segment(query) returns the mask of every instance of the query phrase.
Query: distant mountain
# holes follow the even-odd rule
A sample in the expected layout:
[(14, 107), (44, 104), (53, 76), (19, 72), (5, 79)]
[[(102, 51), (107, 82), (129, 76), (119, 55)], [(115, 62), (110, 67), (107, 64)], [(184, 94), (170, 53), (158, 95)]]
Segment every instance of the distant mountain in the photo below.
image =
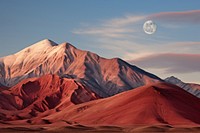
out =
[(134, 88), (145, 85), (149, 83), (160, 81), (161, 79), (158, 77), (145, 71), (118, 58), (108, 59), (103, 58), (91, 52), (87, 51), (80, 50), (68, 43), (57, 44), (51, 40), (45, 39), (22, 50), (15, 54), (0, 58), (0, 83), (6, 86), (13, 86), (18, 83), (24, 79), (34, 77), (39, 77), (43, 75), (50, 74), (56, 74), (62, 77), (70, 78), (88, 87), (97, 94), (102, 97), (106, 97)]
[(179, 79), (173, 76), (169, 77), (164, 80), (169, 83), (174, 84), (182, 88), (192, 94), (200, 98), (200, 85), (191, 83), (185, 83), (183, 82)]
[[(194, 96), (182, 89), (174, 85), (162, 82), (164, 83), (157, 83), (144, 86), (128, 91), (124, 92), (108, 98), (90, 102), (84, 103), (73, 108), (72, 111), (67, 112), (64, 110), (60, 112), (54, 116), (63, 116), (65, 113), (65, 117), (60, 118), (65, 120), (74, 121), (87, 125), (97, 124), (118, 125), (124, 125), (145, 124), (149, 125), (156, 124), (182, 125), (195, 125), (200, 124), (200, 99)], [(45, 118), (50, 121), (54, 121), (53, 115)], [(73, 114), (71, 118), (68, 114)]]

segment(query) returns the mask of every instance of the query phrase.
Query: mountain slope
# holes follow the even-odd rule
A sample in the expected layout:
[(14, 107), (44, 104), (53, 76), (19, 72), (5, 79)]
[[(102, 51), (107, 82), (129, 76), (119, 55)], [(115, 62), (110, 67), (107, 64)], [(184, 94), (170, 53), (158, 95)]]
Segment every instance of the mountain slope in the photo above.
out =
[(61, 120), (76, 122), (81, 124), (92, 125), (131, 125), (139, 124), (150, 125), (162, 124), (179, 125), (200, 125), (200, 99), (190, 94), (184, 90), (174, 85), (162, 82), (164, 83), (159, 83), (143, 86), (136, 89), (130, 90), (116, 95), (108, 98), (96, 100), (78, 105), (74, 106), (70, 109), (65, 109), (61, 111), (56, 114), (53, 114), (43, 118), (44, 119), (54, 122)]
[(55, 75), (45, 75), (39, 78), (32, 78), (26, 79), (22, 81), (8, 90), (1, 91), (0, 94), (0, 120), (14, 120), (30, 118), (35, 117), (45, 112), (46, 116), (49, 112), (55, 112), (72, 105), (90, 101), (91, 100), (98, 99), (99, 97), (94, 93), (90, 90), (88, 89), (84, 86), (78, 83), (72, 79), (60, 78), (59, 76)]
[(187, 83), (182, 82), (181, 80), (173, 76), (169, 77), (164, 80), (169, 83), (174, 84), (182, 88), (192, 94), (200, 98), (200, 85), (197, 84)]
[(34, 77), (39, 77), (46, 74), (56, 74), (60, 76), (74, 79), (78, 82), (89, 87), (93, 91), (97, 94), (102, 97), (106, 97), (111, 96), (118, 93), (150, 83), (162, 80), (156, 76), (145, 71), (135, 66), (129, 64), (122, 60), (117, 58), (109, 59), (102, 58), (95, 54), (88, 51), (83, 51), (76, 48), (68, 43), (57, 44), (52, 41), (46, 39), (30, 46), (13, 55), (7, 56), (0, 59), (0, 83), (7, 86), (12, 86), (16, 84), (20, 81), (27, 78)]

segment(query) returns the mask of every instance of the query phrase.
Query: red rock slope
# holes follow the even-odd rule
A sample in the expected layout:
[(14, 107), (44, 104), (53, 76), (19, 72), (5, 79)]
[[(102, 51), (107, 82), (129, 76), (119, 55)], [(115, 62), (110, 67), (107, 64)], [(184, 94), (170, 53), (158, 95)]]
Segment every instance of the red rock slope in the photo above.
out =
[(7, 122), (13, 124), (47, 124), (56, 123), (60, 121), (65, 121), (68, 123), (77, 123), (85, 125), (113, 125), (124, 126), (141, 124), (144, 125), (167, 124), (172, 125), (200, 125), (200, 99), (180, 88), (174, 85), (166, 83), (157, 83), (148, 85), (124, 92), (108, 98), (101, 99), (88, 89), (71, 79), (61, 78), (55, 75), (47, 75), (40, 78), (36, 78), (26, 79), (8, 90), (5, 90), (0, 93), (0, 122)]
[(57, 112), (58, 111), (71, 105), (77, 104), (85, 102), (99, 98), (91, 91), (80, 84), (71, 79), (61, 78), (59, 76), (55, 75), (46, 75), (39, 78), (32, 78), (24, 80), (15, 86), (7, 90), (0, 92), (0, 120), (5, 120), (3, 121), (11, 120), (26, 119), (36, 117), (40, 114), (47, 111), (51, 111), (51, 113)]
[(95, 124), (112, 125), (120, 125), (151, 124), (149, 125), (156, 124), (185, 125), (193, 125), (200, 124), (200, 100), (196, 97), (180, 88), (174, 85), (166, 83), (159, 83), (141, 87), (136, 89), (121, 93), (112, 97), (97, 100), (75, 106), (69, 110), (65, 109), (57, 114), (43, 118), (53, 122), (62, 119), (68, 121), (74, 121), (82, 124), (97, 125)]

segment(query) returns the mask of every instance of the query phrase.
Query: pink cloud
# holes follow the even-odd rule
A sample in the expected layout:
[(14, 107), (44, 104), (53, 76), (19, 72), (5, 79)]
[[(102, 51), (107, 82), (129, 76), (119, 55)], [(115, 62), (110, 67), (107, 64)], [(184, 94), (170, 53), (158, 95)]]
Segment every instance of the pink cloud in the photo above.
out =
[(151, 19), (156, 19), (161, 21), (172, 22), (185, 23), (200, 24), (200, 10), (193, 10), (191, 11), (175, 12), (163, 12), (151, 15), (148, 17), (146, 18)]
[(165, 69), (167, 73), (185, 73), (196, 72), (200, 72), (200, 54), (183, 54), (169, 53), (166, 53), (162, 54), (156, 54), (148, 56), (147, 56), (133, 60), (128, 61), (133, 64), (137, 65), (144, 68), (152, 68)]

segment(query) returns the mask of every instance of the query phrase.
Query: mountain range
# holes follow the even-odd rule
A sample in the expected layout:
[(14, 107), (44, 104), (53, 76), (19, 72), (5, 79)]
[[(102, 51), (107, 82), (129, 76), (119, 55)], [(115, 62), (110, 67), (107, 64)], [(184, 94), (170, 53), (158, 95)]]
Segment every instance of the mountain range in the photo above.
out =
[(45, 39), (24, 49), (19, 52), (15, 54), (4, 57), (0, 59), (0, 67), (1, 75), (0, 83), (6, 86), (10, 87), (15, 85), (24, 79), (28, 78), (37, 77), (48, 74), (56, 74), (62, 77), (70, 78), (76, 80), (76, 81), (86, 85), (100, 96), (105, 97), (111, 96), (118, 93), (147, 84), (147, 83), (156, 82), (161, 80), (160, 78), (141, 69), (133, 65), (131, 65), (122, 60), (118, 58), (108, 59), (103, 58), (91, 52), (87, 51), (80, 50), (68, 43), (63, 43), (59, 45), (50, 40)]
[(12, 55), (0, 58), (0, 127), (11, 125), (30, 125), (46, 125), (64, 122), (64, 126), (76, 124), (91, 125), (114, 125), (118, 126), (135, 125), (154, 125), (161, 124), (173, 126), (181, 125), (196, 126), (200, 125), (200, 85), (185, 83), (178, 79), (172, 76), (164, 80), (155, 75), (144, 70), (121, 59), (117, 58), (108, 59), (101, 57), (94, 53), (78, 49), (69, 43), (58, 44), (50, 40), (45, 39), (26, 48)]

